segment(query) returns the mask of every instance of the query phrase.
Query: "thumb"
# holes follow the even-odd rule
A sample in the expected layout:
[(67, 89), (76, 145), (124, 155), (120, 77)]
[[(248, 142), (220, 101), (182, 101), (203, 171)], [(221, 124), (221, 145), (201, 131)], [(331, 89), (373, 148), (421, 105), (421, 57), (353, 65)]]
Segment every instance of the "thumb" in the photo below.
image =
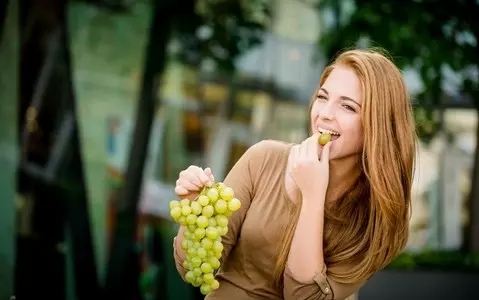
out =
[(324, 145), (322, 150), (321, 152), (321, 156), (320, 161), (327, 162), (329, 162), (329, 156), (330, 148), (332, 143), (331, 141)]

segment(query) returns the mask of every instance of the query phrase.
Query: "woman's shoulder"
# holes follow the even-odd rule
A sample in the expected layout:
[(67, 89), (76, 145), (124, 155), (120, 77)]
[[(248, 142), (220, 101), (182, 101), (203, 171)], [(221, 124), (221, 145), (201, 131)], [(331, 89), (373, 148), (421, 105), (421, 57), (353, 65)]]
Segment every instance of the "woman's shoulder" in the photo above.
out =
[(247, 150), (246, 154), (250, 163), (252, 169), (261, 172), (259, 173), (275, 172), (275, 170), (282, 170), (285, 166), (287, 162), (287, 158), (289, 154), (291, 147), (295, 144), (271, 139), (266, 139), (258, 142), (253, 145)]
[(250, 152), (264, 157), (267, 156), (272, 156), (281, 155), (289, 151), (294, 144), (282, 141), (269, 139), (265, 139), (258, 142), (252, 145), (248, 150)]

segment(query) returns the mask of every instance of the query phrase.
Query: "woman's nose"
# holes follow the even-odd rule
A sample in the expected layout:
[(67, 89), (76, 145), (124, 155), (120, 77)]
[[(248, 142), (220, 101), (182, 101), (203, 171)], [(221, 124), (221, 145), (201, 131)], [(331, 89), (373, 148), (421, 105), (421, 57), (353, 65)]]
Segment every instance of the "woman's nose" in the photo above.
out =
[(330, 101), (329, 103), (326, 103), (320, 108), (318, 112), (318, 116), (320, 119), (329, 120), (333, 120), (334, 118), (334, 113), (333, 108)]

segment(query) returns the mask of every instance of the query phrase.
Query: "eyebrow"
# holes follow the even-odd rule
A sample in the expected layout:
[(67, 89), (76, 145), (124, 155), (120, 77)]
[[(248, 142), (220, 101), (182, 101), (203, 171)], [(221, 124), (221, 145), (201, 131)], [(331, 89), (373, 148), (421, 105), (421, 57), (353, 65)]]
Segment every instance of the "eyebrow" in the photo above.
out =
[[(355, 100), (349, 97), (345, 96), (344, 96), (339, 97), (343, 100), (351, 101), (353, 102), (360, 107), (362, 106)], [(320, 91), (324, 92), (325, 94), (329, 96), (329, 94), (327, 90), (323, 88), (320, 88), (318, 91), (318, 95)]]

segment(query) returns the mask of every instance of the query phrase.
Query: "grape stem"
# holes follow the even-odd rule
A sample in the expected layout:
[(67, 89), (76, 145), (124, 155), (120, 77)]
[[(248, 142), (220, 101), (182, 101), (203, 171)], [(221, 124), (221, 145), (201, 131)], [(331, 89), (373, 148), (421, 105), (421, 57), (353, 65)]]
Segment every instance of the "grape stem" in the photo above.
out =
[(216, 188), (220, 185), (217, 183), (213, 183), (211, 187), (205, 186), (203, 187), (201, 191), (194, 199), (194, 201), (198, 200), (199, 197), (203, 195), (206, 195), (207, 191), (211, 188)]

